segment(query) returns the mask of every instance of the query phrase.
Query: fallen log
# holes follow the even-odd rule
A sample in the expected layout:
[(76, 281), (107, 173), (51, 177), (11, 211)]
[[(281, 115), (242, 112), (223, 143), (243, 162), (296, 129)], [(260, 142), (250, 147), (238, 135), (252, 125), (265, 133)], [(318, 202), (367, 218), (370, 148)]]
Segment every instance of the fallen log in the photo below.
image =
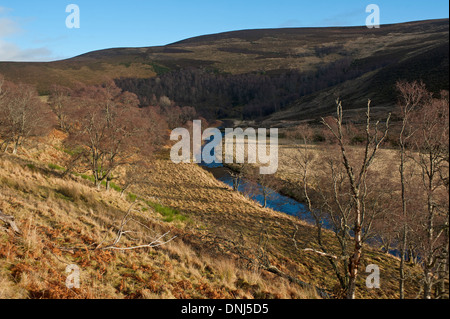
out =
[[(19, 228), (17, 226), (15, 222), (15, 218), (12, 216), (11, 216), (4, 214), (0, 209), (0, 221), (2, 221), (10, 227), (10, 229), (12, 229), (15, 234), (21, 234), (21, 232)], [(4, 227), (0, 227), (0, 230), (6, 230), (8, 229)]]

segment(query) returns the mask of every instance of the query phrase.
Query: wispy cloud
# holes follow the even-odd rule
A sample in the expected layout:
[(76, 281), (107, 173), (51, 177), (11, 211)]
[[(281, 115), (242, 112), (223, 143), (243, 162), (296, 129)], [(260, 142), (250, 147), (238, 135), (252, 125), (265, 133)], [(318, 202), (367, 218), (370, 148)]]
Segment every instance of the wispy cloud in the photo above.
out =
[(13, 43), (7, 42), (0, 39), (0, 61), (28, 62), (32, 62), (45, 61), (53, 60), (52, 56), (52, 52), (48, 49), (44, 47), (40, 48), (26, 49), (21, 48)]
[(285, 21), (279, 25), (280, 28), (289, 27), (300, 27), (302, 26), (302, 22), (299, 20), (295, 19), (292, 19)]
[[(7, 37), (20, 32), (21, 30), (19, 26), (16, 22), (9, 18), (0, 17), (0, 38), (2, 38)], [(0, 9), (0, 15), (2, 11)]]
[(69, 36), (65, 35), (60, 35), (62, 36), (48, 37), (38, 38), (33, 40), (32, 42), (36, 44), (42, 44), (55, 43), (59, 42), (63, 40), (67, 40)]
[(8, 12), (12, 11), (12, 9), (4, 7), (1, 7), (0, 5), (0, 14), (4, 14)]
[(10, 8), (0, 7), (0, 61), (38, 61), (47, 61), (52, 59), (52, 53), (49, 49), (44, 47), (34, 48), (22, 48), (14, 43), (13, 39), (18, 36), (24, 31), (19, 24), (12, 18), (3, 16), (12, 11)]
[(321, 20), (319, 23), (320, 26), (349, 26), (354, 24), (355, 20), (360, 19), (361, 19), (361, 21), (360, 25), (364, 25), (365, 23), (366, 16), (365, 15), (365, 10), (363, 9), (361, 10), (354, 10), (349, 12), (341, 13), (336, 14), (327, 18)]

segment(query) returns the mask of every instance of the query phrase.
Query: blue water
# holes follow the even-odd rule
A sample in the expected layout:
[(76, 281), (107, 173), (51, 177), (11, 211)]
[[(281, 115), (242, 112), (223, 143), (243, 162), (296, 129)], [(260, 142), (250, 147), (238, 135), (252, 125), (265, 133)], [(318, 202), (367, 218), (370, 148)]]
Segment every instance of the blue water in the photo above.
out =
[[(315, 221), (305, 205), (289, 197), (283, 195), (278, 192), (274, 191), (266, 198), (266, 207), (289, 215), (297, 217), (311, 224), (315, 225)], [(227, 169), (220, 163), (215, 163), (207, 164), (203, 161), (200, 165), (202, 166), (214, 175), (218, 180), (223, 182), (233, 188), (233, 181)], [(239, 187), (238, 190), (260, 204), (262, 207), (264, 204), (264, 196), (256, 192), (247, 190), (252, 187), (258, 189), (260, 185), (252, 185), (244, 178), (243, 178)], [(376, 237), (368, 240), (368, 244), (375, 245), (380, 240)], [(328, 229), (332, 228), (329, 221), (324, 220), (322, 226), (323, 228)], [(398, 250), (391, 250), (389, 253), (395, 256), (399, 255)], [(215, 155), (212, 152), (211, 155)]]
[[(266, 200), (266, 207), (274, 210), (280, 212), (297, 217), (308, 223), (315, 225), (315, 221), (305, 205), (291, 198), (274, 191)], [(221, 164), (209, 164), (201, 163), (205, 167), (218, 179), (233, 188), (233, 181), (231, 177), (227, 172), (226, 168)], [(241, 182), (238, 190), (245, 195), (248, 191), (248, 183), (244, 178)], [(263, 195), (252, 195), (251, 198), (262, 206), (264, 203), (264, 199)], [(379, 238), (375, 237), (376, 238), (371, 238), (366, 242), (370, 245), (375, 246), (379, 246), (380, 242)], [(389, 249), (389, 254), (399, 257), (400, 255), (398, 249)], [(329, 221), (325, 220), (321, 222), (324, 229), (331, 229)], [(352, 235), (353, 231), (350, 231), (350, 235)]]
[[(308, 222), (313, 222), (313, 220), (305, 205), (289, 197), (283, 195), (275, 191), (271, 191), (266, 200), (266, 207), (276, 211), (299, 217)], [(222, 163), (214, 163), (208, 164), (202, 161), (201, 165), (209, 171), (219, 180), (233, 188), (233, 182), (232, 178)], [(245, 195), (249, 195), (250, 198), (257, 202), (262, 206), (264, 205), (264, 196), (255, 191), (251, 192), (248, 191), (252, 186), (243, 178), (239, 187), (238, 190)], [(253, 188), (259, 189), (261, 185), (253, 185)], [(208, 142), (214, 139), (211, 138)], [(211, 155), (214, 155), (212, 150)]]
[[(266, 207), (281, 212), (294, 216), (305, 218), (308, 212), (305, 205), (289, 197), (283, 195), (275, 191), (271, 191), (269, 195), (266, 200)], [(250, 191), (249, 197), (260, 204), (262, 207), (264, 204), (264, 196), (261, 194), (251, 194), (254, 193)], [(238, 189), (241, 193), (246, 194), (248, 189), (254, 185), (249, 185), (247, 181), (243, 179)], [(217, 179), (223, 182), (232, 187), (233, 183), (232, 179), (229, 175), (225, 175)], [(256, 189), (261, 186), (256, 185)]]

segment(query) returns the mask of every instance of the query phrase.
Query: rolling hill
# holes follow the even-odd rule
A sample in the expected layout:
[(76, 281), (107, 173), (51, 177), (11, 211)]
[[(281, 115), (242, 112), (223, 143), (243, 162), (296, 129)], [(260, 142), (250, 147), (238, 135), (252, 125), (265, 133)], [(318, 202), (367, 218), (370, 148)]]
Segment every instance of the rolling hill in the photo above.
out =
[[(35, 84), (42, 95), (47, 93), (50, 85), (54, 83), (71, 86), (78, 82), (97, 84), (108, 78), (122, 78), (145, 79), (163, 76), (168, 73), (175, 77), (180, 70), (191, 69), (200, 70), (223, 77), (231, 78), (245, 74), (255, 74), (270, 78), (294, 71), (305, 79), (289, 92), (293, 97), (274, 108), (258, 116), (253, 112), (248, 112), (247, 120), (264, 117), (269, 125), (315, 118), (333, 111), (335, 98), (339, 96), (346, 101), (346, 107), (352, 109), (364, 107), (369, 97), (373, 100), (373, 105), (380, 110), (390, 109), (395, 102), (394, 84), (398, 79), (423, 80), (431, 91), (438, 92), (449, 87), (448, 73), (449, 59), (449, 19), (442, 19), (381, 26), (378, 30), (364, 27), (310, 28), (298, 28), (247, 30), (222, 33), (197, 37), (158, 47), (134, 48), (117, 48), (91, 52), (66, 60), (44, 63), (22, 63), (0, 62), (0, 73), (12, 81)], [(246, 105), (236, 101), (231, 107), (235, 111), (218, 112), (208, 112), (209, 117), (244, 117)], [(219, 107), (215, 105), (218, 96), (205, 96), (202, 103), (195, 105), (199, 111)], [(192, 104), (192, 100), (180, 101), (174, 100), (180, 104)], [(284, 95), (286, 90), (284, 86), (279, 89), (278, 95)], [(187, 84), (187, 90), (195, 84)], [(175, 100), (168, 91), (167, 96)]]

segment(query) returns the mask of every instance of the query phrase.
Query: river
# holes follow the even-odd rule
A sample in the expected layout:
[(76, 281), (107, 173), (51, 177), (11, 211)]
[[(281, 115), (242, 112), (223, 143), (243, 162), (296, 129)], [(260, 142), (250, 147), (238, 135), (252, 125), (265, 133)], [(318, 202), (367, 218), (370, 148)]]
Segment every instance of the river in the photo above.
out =
[[(266, 207), (276, 211), (299, 217), (308, 222), (313, 223), (313, 220), (308, 211), (305, 205), (289, 197), (283, 195), (276, 191), (271, 191), (269, 196), (266, 199)], [(233, 181), (228, 169), (223, 164), (219, 163), (206, 164), (204, 161), (199, 165), (209, 172), (218, 180), (232, 187), (233, 187)], [(246, 194), (250, 188), (249, 182), (243, 177), (238, 189), (241, 193)], [(264, 203), (264, 198), (262, 194), (257, 194), (257, 192), (251, 192), (251, 198), (262, 206)], [(256, 185), (257, 189), (261, 185)], [(254, 184), (252, 188), (255, 188)]]
[[(316, 223), (305, 205), (276, 191), (272, 191), (266, 200), (266, 207), (289, 215), (295, 216), (313, 225)], [(228, 169), (222, 163), (216, 163), (208, 164), (202, 161), (200, 165), (201, 167), (211, 173), (218, 180), (232, 187), (233, 187), (233, 180)], [(249, 182), (243, 177), (238, 190), (244, 194), (246, 193), (249, 188)], [(262, 206), (264, 203), (264, 195), (252, 194), (251, 198)], [(369, 245), (374, 245), (379, 243), (379, 239), (376, 237), (368, 240)], [(392, 255), (397, 256), (399, 255), (398, 250), (392, 249), (388, 252)], [(323, 226), (326, 230), (331, 228), (328, 222), (324, 221)], [(223, 130), (221, 135), (224, 135)], [(260, 187), (258, 184), (256, 188)]]

